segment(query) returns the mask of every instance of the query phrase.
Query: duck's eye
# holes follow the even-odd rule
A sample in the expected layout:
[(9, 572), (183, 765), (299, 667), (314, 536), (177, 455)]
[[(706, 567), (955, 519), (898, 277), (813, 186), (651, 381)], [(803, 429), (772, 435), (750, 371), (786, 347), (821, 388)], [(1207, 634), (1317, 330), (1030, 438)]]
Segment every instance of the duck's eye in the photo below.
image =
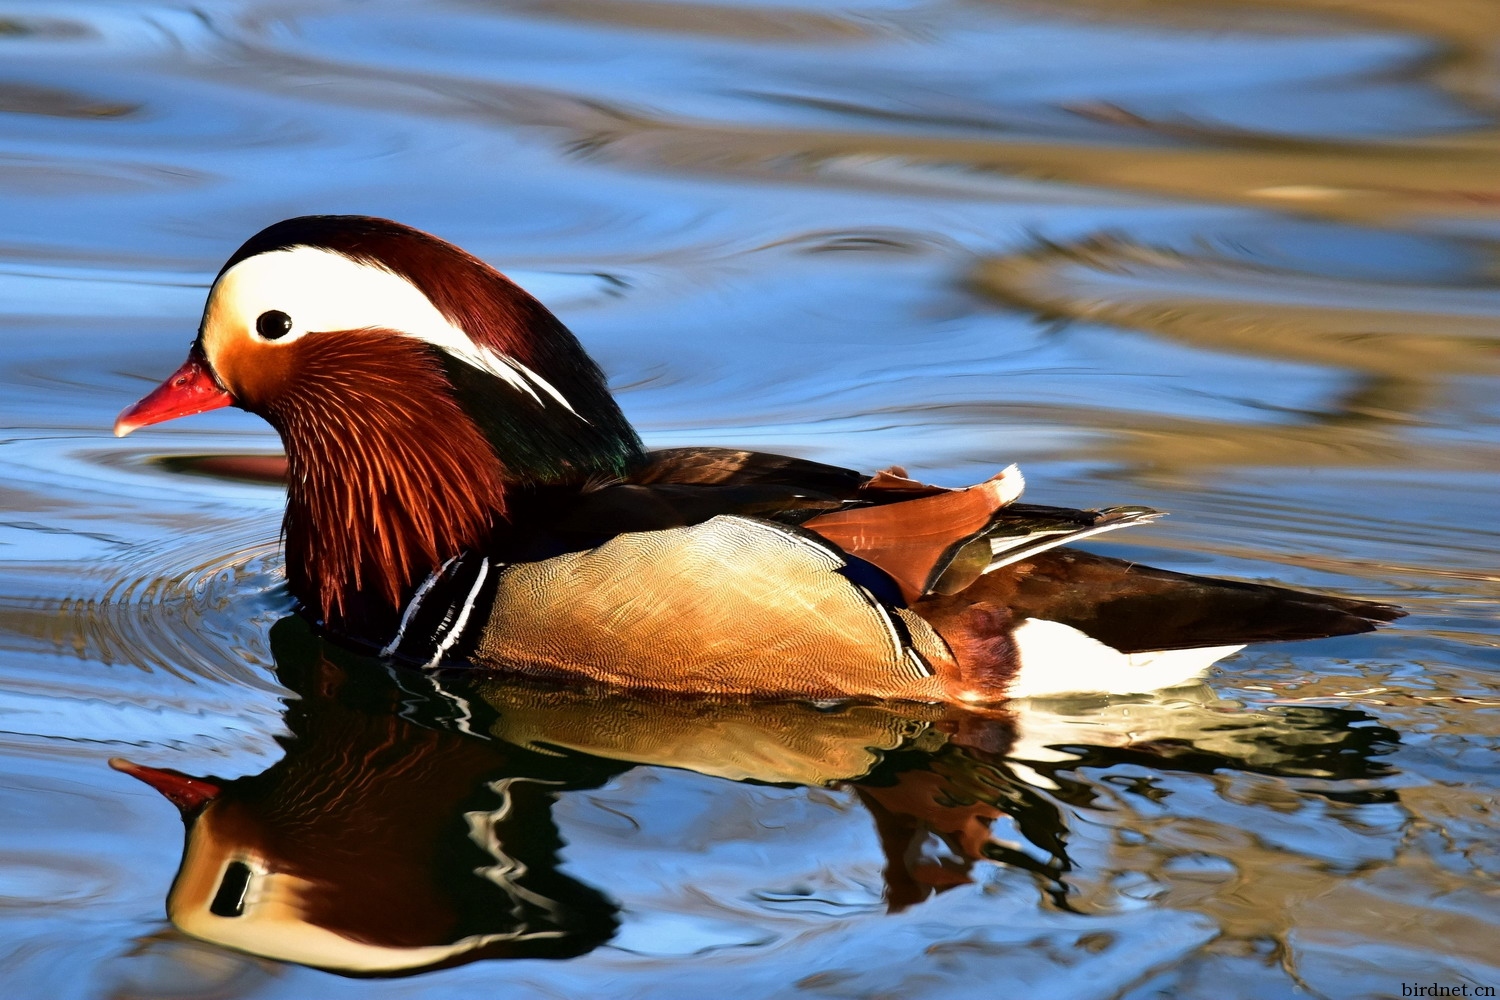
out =
[(291, 317), (287, 314), (278, 310), (271, 310), (261, 313), (256, 322), (256, 329), (260, 336), (268, 340), (275, 340), (281, 338), (291, 331), (293, 324)]
[(247, 892), (253, 872), (247, 865), (240, 861), (231, 861), (226, 868), (216, 894), (209, 907), (210, 912), (220, 917), (238, 917), (244, 913)]

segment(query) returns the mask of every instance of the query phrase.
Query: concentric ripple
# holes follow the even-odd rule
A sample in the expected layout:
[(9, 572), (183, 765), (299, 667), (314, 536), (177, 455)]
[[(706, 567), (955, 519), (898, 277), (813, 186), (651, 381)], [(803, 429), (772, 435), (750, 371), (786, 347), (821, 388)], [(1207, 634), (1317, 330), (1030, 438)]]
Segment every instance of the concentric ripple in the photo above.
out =
[(125, 665), (234, 684), (265, 687), (273, 667), (263, 636), (270, 623), (289, 612), (294, 604), (284, 590), (278, 539), (247, 531), (238, 537), (220, 534), (134, 549), (127, 559), (96, 564), (69, 573), (66, 595), (41, 597), (0, 596), (0, 620), (11, 635), (32, 639), (36, 646), (110, 666)]

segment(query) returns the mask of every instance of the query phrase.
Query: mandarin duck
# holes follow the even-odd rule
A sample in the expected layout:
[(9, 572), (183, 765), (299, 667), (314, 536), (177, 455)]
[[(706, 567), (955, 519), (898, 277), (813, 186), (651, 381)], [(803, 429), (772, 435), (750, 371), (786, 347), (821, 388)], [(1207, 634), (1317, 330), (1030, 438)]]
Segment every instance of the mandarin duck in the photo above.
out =
[(115, 434), (232, 404), (265, 418), (281, 436), (286, 455), (285, 559), (289, 591), (329, 636), (415, 666), (468, 663), (579, 683), (713, 695), (985, 702), (1077, 692), (1150, 690), (1185, 682), (1245, 643), (1357, 633), (1402, 615), (1393, 606), (1171, 573), (1062, 546), (1103, 532), (1150, 521), (1160, 513), (1142, 506), (1081, 510), (1018, 503), (1023, 480), (1014, 466), (969, 489), (924, 485), (896, 467), (871, 475), (797, 458), (712, 447), (647, 451), (574, 335), (536, 299), (484, 262), (439, 238), (395, 222), (355, 216), (310, 216), (278, 222), (249, 239), (228, 259), (211, 286), (197, 337), (183, 366), (118, 418)]

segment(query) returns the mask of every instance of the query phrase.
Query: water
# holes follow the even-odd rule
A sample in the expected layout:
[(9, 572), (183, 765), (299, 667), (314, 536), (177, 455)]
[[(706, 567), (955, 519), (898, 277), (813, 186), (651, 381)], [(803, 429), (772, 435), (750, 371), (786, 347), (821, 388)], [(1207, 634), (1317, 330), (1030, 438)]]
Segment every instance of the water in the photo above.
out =
[[(1494, 61), (1500, 18), (1490, 4), (1283, 2), (723, 4), (612, 0), (253, 3), (0, 0), (0, 798), (0, 991), (15, 997), (587, 996), (908, 997), (1402, 996), (1402, 983), (1496, 986), (1499, 688), (1495, 504), (1500, 458), (1500, 167)], [(553, 305), (603, 364), (648, 443), (748, 445), (871, 469), (897, 461), (931, 481), (965, 484), (1019, 460), (1040, 503), (1149, 503), (1174, 517), (1096, 548), (1157, 565), (1397, 601), (1413, 614), (1377, 635), (1259, 648), (1226, 660), (1207, 686), (1158, 698), (1037, 705), (981, 716), (909, 706), (722, 708), (595, 700), (459, 678), (433, 689), (323, 646), (287, 615), (277, 544), (281, 492), (193, 456), (274, 453), (276, 438), (254, 418), (229, 410), (112, 440), (113, 415), (180, 363), (211, 275), (239, 241), (271, 221), (312, 211), (382, 214), (438, 233), (500, 265)], [(409, 914), (370, 939), (443, 923), (482, 934), (527, 927), (555, 932), (404, 979), (355, 980), (195, 941), (163, 915), (184, 842), (171, 805), (104, 762), (114, 756), (222, 779), (240, 831), (320, 863), (333, 923)]]

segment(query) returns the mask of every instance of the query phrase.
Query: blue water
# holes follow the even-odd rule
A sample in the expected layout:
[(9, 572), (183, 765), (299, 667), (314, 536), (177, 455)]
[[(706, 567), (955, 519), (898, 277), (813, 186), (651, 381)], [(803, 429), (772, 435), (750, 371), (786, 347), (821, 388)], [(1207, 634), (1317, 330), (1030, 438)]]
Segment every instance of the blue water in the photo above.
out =
[[(1500, 463), (1500, 169), (1492, 62), (1500, 24), (1484, 5), (1320, 2), (711, 4), (655, 0), (486, 0), (172, 4), (0, 0), (0, 994), (17, 997), (690, 997), (1385, 997), (1411, 982), (1497, 987), (1500, 689), (1496, 508)], [(1159, 698), (1032, 705), (986, 720), (895, 708), (865, 716), (663, 717), (661, 708), (613, 700), (561, 706), (455, 682), (480, 729), (459, 728), (449, 693), (415, 692), (283, 625), (278, 487), (199, 474), (181, 456), (276, 452), (275, 434), (252, 416), (227, 410), (112, 439), (113, 416), (181, 362), (213, 273), (244, 237), (285, 216), (349, 212), (388, 216), (439, 234), (499, 266), (552, 305), (602, 364), (649, 445), (720, 444), (776, 450), (868, 469), (899, 462), (929, 481), (963, 485), (1020, 461), (1036, 502), (1161, 506), (1173, 517), (1096, 548), (1156, 565), (1393, 601), (1413, 614), (1381, 634), (1255, 649), (1225, 660), (1204, 687)], [(337, 767), (308, 722), (347, 710), (309, 681), (320, 670), (408, 713), (352, 715), (473, 766), (473, 799), (454, 805), (441, 851), (481, 850), (460, 819), (501, 808), (496, 782), (532, 789), (508, 843), (571, 904), (570, 958), (485, 957), (403, 979), (352, 979), (203, 942), (172, 926), (163, 906), (183, 852), (182, 824), (167, 801), (104, 763), (111, 757), (282, 788)], [(390, 830), (420, 813), (393, 794), (368, 806)], [(892, 867), (878, 833), (905, 822), (908, 852)], [(355, 857), (356, 882), (392, 877), (394, 861)], [(310, 791), (306, 815), (339, 814)]]

